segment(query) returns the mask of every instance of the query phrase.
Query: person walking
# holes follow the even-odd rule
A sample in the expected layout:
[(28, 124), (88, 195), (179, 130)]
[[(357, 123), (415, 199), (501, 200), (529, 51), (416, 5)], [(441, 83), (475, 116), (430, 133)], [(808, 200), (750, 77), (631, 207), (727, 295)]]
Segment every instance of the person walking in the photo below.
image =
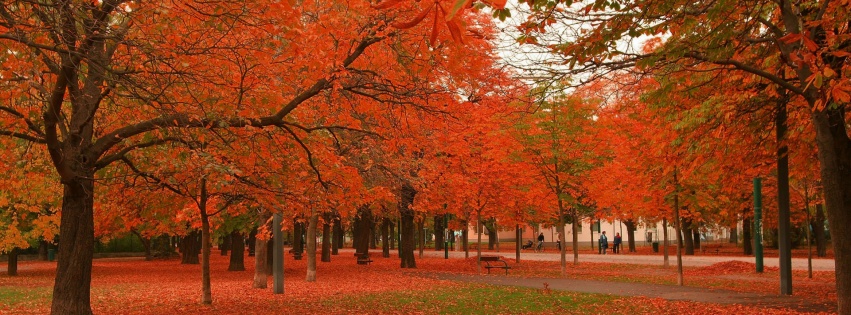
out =
[(541, 232), (537, 238), (538, 242), (537, 248), (536, 249), (537, 251), (541, 251), (543, 250), (544, 234)]
[(617, 232), (615, 238), (614, 236), (613, 247), (613, 253), (618, 254), (620, 253), (621, 249), (622, 238), (620, 234), (618, 233)]
[(607, 251), (608, 245), (607, 237), (605, 231), (603, 231), (600, 236), (599, 240), (599, 244), (600, 254), (601, 254), (605, 255)]

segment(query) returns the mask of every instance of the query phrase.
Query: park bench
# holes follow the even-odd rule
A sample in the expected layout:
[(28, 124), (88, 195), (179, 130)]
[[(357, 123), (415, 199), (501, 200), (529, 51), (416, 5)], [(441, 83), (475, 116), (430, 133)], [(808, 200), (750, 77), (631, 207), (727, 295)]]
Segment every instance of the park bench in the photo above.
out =
[(701, 250), (704, 254), (708, 251), (713, 251), (717, 254), (719, 253), (721, 248), (722, 248), (722, 244), (720, 243), (714, 243), (710, 244), (701, 244)]
[(372, 262), (374, 261), (370, 259), (368, 253), (355, 253), (355, 255), (357, 258), (357, 264), (362, 265), (367, 265)]
[[(512, 268), (508, 266), (506, 261), (502, 260), (500, 257), (496, 256), (481, 256), (479, 260), (486, 263), (485, 269), (486, 268), (487, 269), (489, 274), (491, 268), (501, 268), (505, 270), (506, 276), (508, 273), (508, 269)], [(498, 262), (502, 263), (504, 265), (497, 265)], [(491, 262), (495, 263), (493, 264), (495, 265), (491, 265)]]

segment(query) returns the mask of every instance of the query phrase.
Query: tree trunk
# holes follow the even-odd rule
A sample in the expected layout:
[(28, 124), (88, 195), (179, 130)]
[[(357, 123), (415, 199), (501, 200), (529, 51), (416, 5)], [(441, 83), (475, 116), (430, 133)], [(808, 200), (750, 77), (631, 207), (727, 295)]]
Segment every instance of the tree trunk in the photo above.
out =
[(228, 271), (245, 271), (244, 260), (245, 243), (242, 234), (238, 231), (233, 231), (230, 235), (231, 242), (229, 247), (230, 249), (230, 261)]
[(490, 218), (485, 222), (483, 223), (485, 228), (487, 229), (488, 239), (488, 250), (494, 250), (496, 245), (498, 236), (495, 224), (495, 220), (494, 218)]
[(675, 229), (677, 240), (677, 246), (676, 250), (677, 258), (677, 285), (684, 286), (683, 272), (682, 257), (682, 252), (681, 248), (682, 240), (681, 236), (682, 234), (682, 227), (681, 225), (682, 221), (679, 216), (679, 185), (677, 175), (677, 168), (674, 169), (673, 177), (675, 185), (674, 202), (674, 215)]
[(635, 222), (631, 219), (624, 221), (624, 224), (627, 226), (628, 249), (629, 252), (637, 252), (636, 248), (635, 239), (635, 235), (636, 227)]
[(93, 205), (94, 191), (94, 172), (88, 172), (76, 177), (72, 180), (63, 183), (64, 188), (60, 222), (58, 261), (52, 298), (51, 313), (55, 315), (66, 314), (91, 314), (90, 297), (92, 262), (94, 243)]
[(263, 289), (267, 288), (268, 282), (268, 275), (270, 270), (266, 270), (267, 251), (268, 247), (267, 244), (267, 240), (263, 240), (255, 237), (255, 270), (254, 277), (253, 288)]
[(391, 223), (389, 219), (385, 217), (382, 220), (381, 230), (382, 246), (382, 257), (386, 258), (390, 258), (390, 245), (389, 241), (390, 235), (390, 227)]
[(687, 219), (683, 218), (680, 223), (682, 228), (680, 232), (682, 238), (678, 238), (683, 240), (679, 243), (684, 245), (685, 253), (687, 255), (694, 255), (695, 249), (692, 230), (693, 230), (693, 224), (691, 219)]
[(14, 247), (8, 254), (7, 273), (8, 276), (17, 276), (18, 257), (19, 249), (18, 247)]
[(331, 262), (331, 224), (332, 218), (331, 213), (327, 212), (323, 216), (322, 246), (321, 253), (321, 262)]
[(419, 254), (419, 258), (422, 259), (424, 254), (425, 240), (426, 233), (425, 232), (425, 224), (424, 219), (417, 220), (417, 222), (418, 227), (417, 230), (418, 240)]
[(572, 245), (573, 251), (574, 265), (579, 265), (579, 257), (578, 250), (579, 252), (578, 236), (579, 222), (577, 212), (573, 209), (572, 230)]
[(223, 256), (227, 256), (232, 242), (231, 239), (231, 234), (226, 234), (228, 235), (223, 236), (219, 243), (220, 255)]
[(151, 248), (151, 242), (150, 238), (146, 238), (141, 235), (138, 231), (133, 228), (131, 228), (131, 233), (141, 240), (140, 241), (142, 244), (144, 248), (145, 254), (145, 260), (148, 261), (153, 260), (153, 258)]
[(729, 243), (733, 244), (737, 244), (738, 242), (738, 235), (737, 222), (734, 222), (732, 226), (730, 228), (730, 235), (728, 241)]
[(444, 232), (445, 228), (443, 224), (443, 219), (444, 215), (435, 215), (434, 218), (434, 224), (435, 246), (434, 245), (435, 251), (440, 251), (444, 250), (444, 246), (445, 238)]
[(462, 248), (465, 253), (465, 258), (469, 258), (468, 236), (469, 223), (465, 220), (464, 222), (463, 229), (461, 232), (461, 242)]
[(818, 257), (826, 257), (827, 242), (826, 237), (825, 228), (824, 230), (825, 214), (822, 204), (816, 204), (816, 214), (813, 220), (812, 227), (814, 234), (814, 239), (816, 243), (817, 250), (816, 251)]
[(482, 227), (483, 223), (481, 219), (481, 210), (479, 210), (477, 214), (477, 229), (476, 227), (477, 235), (477, 273), (481, 274), (481, 266), (482, 232)]
[(395, 232), (396, 225), (395, 223), (391, 221), (390, 224), (389, 230), (390, 232), (390, 248), (391, 250), (396, 249), (396, 230)]
[(700, 234), (698, 225), (693, 223), (694, 224), (692, 230), (693, 237), (694, 247), (695, 250), (699, 250), (701, 247)]
[(303, 252), (304, 252), (304, 239), (303, 235), (304, 231), (304, 223), (294, 220), (293, 239), (293, 248), (292, 248), (294, 255), (294, 260), (300, 260)]
[(206, 179), (202, 178), (201, 181), (201, 193), (199, 204), (198, 202), (202, 224), (202, 242), (201, 240), (202, 256), (201, 264), (202, 270), (202, 304), (212, 304), (211, 285), (210, 263), (211, 249), (211, 241), (209, 216), (206, 208), (208, 198), (206, 186)]
[(400, 198), (398, 205), (398, 209), (401, 216), (400, 223), (400, 228), (401, 238), (399, 246), (400, 250), (401, 268), (416, 268), (414, 252), (414, 234), (415, 230), (413, 210), (410, 207), (413, 202), (417, 192), (412, 185), (406, 182), (402, 184)]
[(377, 249), (378, 240), (380, 231), (378, 231), (376, 221), (375, 223), (374, 218), (371, 218), (369, 227), (370, 229), (370, 249)]
[(200, 242), (199, 238), (200, 236), (198, 230), (194, 230), (181, 239), (181, 255), (182, 257), (181, 264), (200, 264), (199, 256), (200, 252)]
[(753, 239), (751, 234), (752, 230), (752, 223), (749, 217), (745, 216), (743, 220), (742, 239), (743, 237), (743, 254), (748, 256), (753, 255)]
[(344, 237), (344, 231), (342, 227), (340, 215), (335, 213), (333, 217), (333, 235), (332, 248), (331, 255), (339, 255), (339, 249), (343, 247)]
[(669, 267), (669, 255), (668, 251), (669, 243), (669, 239), (667, 227), (667, 218), (663, 217), (662, 221), (663, 237), (663, 244), (662, 248), (664, 260), (663, 266), (665, 267)]
[(45, 240), (43, 239), (39, 239), (38, 258), (38, 260), (43, 261), (48, 261), (48, 248), (50, 244)]
[(369, 252), (371, 233), (371, 225), (373, 225), (373, 221), (372, 212), (368, 203), (359, 207), (357, 216), (354, 225), (355, 229), (353, 230), (354, 234), (353, 240), (355, 244), (355, 252), (365, 254)]
[(520, 258), (522, 239), (522, 232), (519, 224), (516, 224), (515, 231), (515, 244), (516, 242), (515, 250), (516, 258), (515, 256), (515, 261), (516, 263), (520, 263)]
[(268, 240), (266, 243), (267, 248), (266, 253), (266, 267), (265, 269), (267, 273), (267, 277), (273, 275), (274, 255), (274, 240)]
[(319, 213), (315, 213), (311, 215), (309, 220), (306, 239), (307, 243), (307, 263), (306, 282), (316, 282), (316, 236)]
[(256, 253), (256, 234), (258, 233), (258, 229), (255, 227), (249, 234), (248, 239), (247, 237), (248, 253), (247, 257), (254, 257)]

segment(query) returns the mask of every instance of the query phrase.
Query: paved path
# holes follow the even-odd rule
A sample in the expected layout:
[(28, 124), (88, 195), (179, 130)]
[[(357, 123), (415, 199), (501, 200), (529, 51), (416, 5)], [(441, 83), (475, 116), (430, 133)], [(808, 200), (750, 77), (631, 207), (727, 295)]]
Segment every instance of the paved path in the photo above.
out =
[(796, 296), (790, 296), (747, 293), (724, 290), (682, 286), (636, 283), (614, 282), (571, 279), (539, 278), (524, 278), (496, 275), (477, 275), (442, 273), (432, 273), (427, 276), (440, 279), (458, 281), (534, 288), (543, 289), (546, 282), (548, 288), (554, 290), (589, 293), (607, 294), (619, 296), (641, 296), (665, 299), (675, 301), (690, 301), (706, 303), (727, 304), (737, 304), (751, 306), (789, 309), (804, 312), (836, 312), (836, 305), (813, 303)]
[[(580, 262), (624, 263), (646, 265), (663, 265), (663, 255), (613, 254), (602, 255), (580, 253), (579, 258)], [(740, 261), (754, 263), (754, 257), (727, 256), (687, 256), (683, 255), (683, 266), (699, 267), (708, 266), (716, 263), (728, 261)], [(556, 251), (551, 252), (537, 253), (528, 250), (521, 252), (521, 260), (546, 261), (560, 261), (560, 256)], [(817, 259), (813, 258), (813, 271), (835, 271), (835, 261), (831, 259)], [(793, 270), (807, 270), (807, 258), (792, 258), (792, 266)], [(503, 251), (499, 252), (483, 251), (482, 254), (503, 256), (513, 261), (515, 257), (515, 251)], [(764, 267), (779, 267), (779, 258), (774, 257), (764, 258)], [(444, 257), (444, 253), (426, 249), (423, 254), (430, 257)], [(464, 258), (464, 252), (449, 251), (450, 258)], [(676, 265), (676, 256), (670, 255), (670, 265)], [(570, 264), (573, 260), (573, 253), (567, 252), (567, 259)], [(475, 258), (476, 252), (471, 251), (470, 256)]]

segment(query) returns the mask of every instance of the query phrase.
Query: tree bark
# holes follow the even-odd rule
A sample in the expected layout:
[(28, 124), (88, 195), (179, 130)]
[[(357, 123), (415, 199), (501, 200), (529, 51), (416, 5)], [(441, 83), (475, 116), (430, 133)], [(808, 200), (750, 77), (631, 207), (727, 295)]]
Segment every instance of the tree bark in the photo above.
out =
[(307, 261), (306, 282), (316, 282), (316, 236), (319, 213), (315, 213), (311, 215), (309, 220), (306, 239), (307, 243)]
[(339, 249), (343, 247), (344, 237), (344, 231), (342, 227), (340, 215), (335, 213), (333, 216), (333, 235), (332, 248), (331, 255), (339, 255)]
[(64, 183), (63, 198), (60, 223), (58, 258), (51, 308), (51, 314), (57, 315), (66, 314), (92, 314), (90, 303), (91, 273), (94, 244), (93, 204), (94, 192), (94, 172), (86, 172)]
[(7, 275), (10, 276), (17, 276), (18, 258), (19, 249), (18, 247), (14, 247), (8, 254), (7, 271)]
[(444, 232), (445, 228), (443, 225), (443, 219), (444, 215), (435, 215), (434, 218), (434, 224), (435, 246), (435, 251), (440, 251), (444, 250), (444, 241), (445, 243)]
[(410, 183), (406, 182), (402, 184), (398, 209), (401, 216), (400, 223), (400, 231), (401, 235), (400, 246), (400, 252), (401, 268), (416, 268), (414, 252), (415, 245), (414, 240), (415, 225), (414, 224), (414, 215), (413, 211), (410, 207), (413, 202), (417, 192)]
[(751, 234), (752, 228), (752, 223), (749, 217), (745, 216), (743, 220), (742, 239), (743, 237), (743, 255), (753, 255), (753, 239)]
[(628, 247), (629, 252), (637, 252), (636, 248), (635, 239), (635, 235), (636, 227), (635, 222), (631, 219), (624, 221), (625, 226), (626, 225), (627, 229)]
[(369, 252), (371, 233), (371, 225), (373, 225), (373, 221), (372, 212), (368, 203), (359, 207), (358, 214), (355, 221), (354, 238), (356, 253), (360, 253), (365, 254)]
[(701, 244), (699, 228), (697, 224), (692, 223), (694, 224), (692, 230), (693, 237), (694, 247), (695, 250), (699, 250), (701, 248)]
[(38, 258), (38, 260), (43, 261), (48, 261), (48, 250), (49, 244), (46, 240), (42, 239), (39, 239)]
[(579, 225), (578, 214), (576, 210), (573, 210), (572, 229), (572, 245), (573, 251), (574, 265), (579, 265), (579, 257), (578, 250), (579, 252), (578, 235)]
[(206, 208), (208, 197), (206, 187), (206, 179), (201, 178), (201, 193), (200, 200), (198, 204), (200, 212), (202, 224), (201, 238), (202, 260), (201, 258), (202, 280), (202, 295), (201, 300), (202, 304), (212, 304), (211, 283), (210, 265), (211, 247), (211, 231), (208, 213)]
[(390, 235), (390, 227), (391, 223), (389, 218), (384, 217), (382, 220), (381, 230), (382, 246), (382, 257), (386, 258), (390, 258), (390, 245), (389, 241)]
[(200, 236), (198, 230), (193, 230), (181, 239), (181, 255), (182, 257), (181, 264), (200, 264), (199, 256), (200, 254)]
[(816, 251), (818, 257), (826, 257), (827, 242), (826, 237), (825, 228), (824, 230), (825, 214), (822, 204), (816, 204), (816, 214), (813, 219), (812, 228), (814, 232), (814, 239), (816, 243), (817, 250)]
[(219, 243), (220, 255), (223, 256), (227, 256), (232, 242), (231, 239), (231, 234), (226, 234), (228, 235), (223, 236)]
[(248, 253), (247, 257), (251, 257), (255, 256), (256, 252), (256, 236), (259, 230), (255, 227), (249, 234), (248, 238), (247, 239)]
[(737, 244), (738, 242), (738, 235), (737, 222), (734, 222), (732, 226), (730, 228), (730, 236), (728, 240), (730, 244)]
[(305, 240), (303, 236), (304, 232), (304, 223), (294, 220), (293, 239), (293, 248), (292, 248), (294, 255), (294, 259), (300, 260), (303, 252), (304, 252), (304, 242)]
[(268, 284), (268, 275), (270, 270), (268, 270), (266, 265), (267, 255), (267, 240), (263, 240), (259, 238), (255, 238), (255, 271), (254, 275), (253, 288), (263, 289), (267, 288)]
[(663, 217), (662, 221), (663, 237), (663, 244), (662, 248), (664, 260), (663, 265), (665, 267), (669, 267), (669, 255), (668, 251), (669, 243), (669, 239), (667, 227), (667, 218)]
[(495, 224), (495, 218), (491, 218), (484, 222), (483, 221), (484, 226), (487, 230), (488, 238), (488, 250), (494, 250), (496, 245), (498, 236)]
[(694, 255), (695, 251), (693, 236), (692, 230), (693, 228), (692, 220), (683, 218), (680, 223), (681, 228), (680, 233), (681, 238), (677, 238), (683, 240), (679, 243), (684, 245), (685, 253), (687, 255)]
[(321, 262), (331, 262), (331, 225), (332, 217), (330, 212), (326, 212), (323, 216), (322, 246), (321, 253)]
[(230, 249), (230, 259), (229, 264), (228, 271), (245, 271), (244, 258), (245, 245), (244, 240), (242, 234), (238, 231), (233, 231), (230, 235), (231, 242), (229, 247)]
[(424, 219), (419, 219), (421, 220), (417, 220), (417, 230), (418, 240), (419, 254), (419, 258), (422, 259), (424, 254), (425, 242), (426, 233), (425, 232), (425, 224)]
[(395, 223), (391, 221), (390, 224), (389, 230), (390, 232), (390, 248), (391, 250), (396, 249), (396, 225)]
[(465, 220), (464, 223), (463, 228), (461, 232), (461, 241), (462, 249), (465, 253), (465, 258), (469, 258), (468, 234), (469, 225), (468, 221)]

